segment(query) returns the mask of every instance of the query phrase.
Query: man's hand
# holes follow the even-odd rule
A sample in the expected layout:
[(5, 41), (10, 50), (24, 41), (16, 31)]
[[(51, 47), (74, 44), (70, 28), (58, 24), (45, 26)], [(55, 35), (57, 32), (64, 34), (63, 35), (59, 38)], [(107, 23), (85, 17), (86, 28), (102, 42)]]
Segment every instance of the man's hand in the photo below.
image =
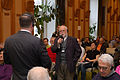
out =
[(59, 43), (57, 44), (61, 44), (63, 41), (62, 37), (61, 39), (60, 37), (57, 42)]

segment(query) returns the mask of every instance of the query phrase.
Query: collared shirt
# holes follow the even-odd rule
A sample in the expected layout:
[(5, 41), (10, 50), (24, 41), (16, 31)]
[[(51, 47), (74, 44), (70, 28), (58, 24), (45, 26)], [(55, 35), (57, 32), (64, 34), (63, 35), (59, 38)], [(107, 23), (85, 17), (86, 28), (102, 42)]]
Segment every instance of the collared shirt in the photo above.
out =
[(21, 29), (20, 31), (23, 31), (31, 33), (30, 31), (25, 29)]
[(66, 35), (64, 39), (64, 42), (66, 40), (68, 36)]

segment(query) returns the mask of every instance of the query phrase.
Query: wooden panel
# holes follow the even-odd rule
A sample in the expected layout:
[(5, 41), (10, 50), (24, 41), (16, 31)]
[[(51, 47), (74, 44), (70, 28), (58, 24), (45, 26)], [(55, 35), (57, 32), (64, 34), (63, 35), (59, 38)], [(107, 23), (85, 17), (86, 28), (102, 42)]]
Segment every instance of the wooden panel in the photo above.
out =
[(119, 25), (120, 27), (119, 23), (119, 19), (118, 18), (120, 14), (120, 5), (119, 7), (120, 3), (120, 0), (108, 0), (104, 1), (106, 0), (102, 0), (102, 3), (105, 3), (107, 1), (107, 4), (103, 4), (105, 5), (101, 4), (103, 5), (99, 7), (101, 7), (105, 6), (106, 10), (105, 15), (106, 16), (108, 17), (105, 17), (106, 22), (107, 22), (105, 26), (105, 31), (103, 27), (103, 30), (99, 30), (101, 31), (98, 33), (100, 33), (104, 32), (103, 36), (105, 36), (109, 42), (109, 40), (111, 40), (113, 35), (119, 35), (119, 28), (120, 30)]
[(11, 35), (15, 34), (15, 0), (13, 0), (13, 3), (11, 13)]
[(70, 8), (69, 6), (68, 11), (70, 11), (71, 13), (68, 12), (68, 19), (67, 17), (68, 21), (68, 25), (69, 35), (72, 36), (73, 32), (72, 33), (73, 27), (73, 20), (72, 15), (73, 17), (73, 10), (71, 6)]
[[(3, 42), (3, 33), (2, 20), (2, 7), (0, 5), (0, 43)], [(0, 4), (1, 4), (1, 0), (0, 0)]]
[(74, 4), (75, 5), (74, 10), (74, 23), (73, 21), (74, 25), (74, 30), (73, 28), (74, 32), (74, 35), (72, 36), (77, 37), (78, 37), (78, 20), (80, 12), (80, 9), (78, 8), (79, 6), (78, 1), (80, 0), (73, 0), (75, 1)]
[(90, 9), (89, 11), (90, 7), (90, 3), (89, 5), (90, 2), (88, 1), (90, 0), (86, 1), (86, 5), (84, 6), (86, 6), (85, 11), (85, 36), (89, 37), (89, 21)]
[(26, 12), (25, 11), (25, 4), (26, 0), (22, 0), (22, 13)]
[(3, 16), (2, 22), (3, 30), (3, 40), (5, 41), (7, 37), (9, 37), (11, 34), (11, 27), (10, 23), (11, 25), (11, 20), (10, 11), (3, 10), (2, 16)]
[(22, 13), (22, 0), (15, 0), (15, 30), (16, 32), (19, 31), (20, 27), (19, 22), (19, 15), (23, 14)]
[[(2, 1), (1, 3), (2, 0), (0, 0), (0, 4), (2, 5), (2, 7), (0, 6), (0, 19), (1, 17), (0, 22), (0, 42), (4, 42), (6, 39), (8, 37), (14, 34), (18, 31), (20, 27), (19, 26), (19, 16), (26, 11), (26, 6), (24, 5), (28, 2), (26, 1), (30, 1), (30, 5), (32, 6), (27, 6), (30, 7), (30, 9), (32, 13), (33, 11), (34, 13), (33, 8), (31, 10), (31, 7), (35, 6), (33, 5), (33, 1), (35, 0), (3, 0), (3, 3)], [(31, 4), (32, 2), (32, 5)], [(6, 5), (3, 5), (4, 4)]]
[(118, 14), (117, 15), (118, 7), (118, 1), (116, 0), (115, 3), (115, 10), (114, 11), (115, 15), (115, 19), (114, 19), (116, 22), (114, 24), (114, 31), (113, 35), (117, 35), (117, 30), (116, 32), (117, 26), (117, 18)]
[(80, 0), (80, 22), (81, 30), (80, 35), (81, 33), (80, 38), (86, 37), (85, 36), (85, 32), (84, 19), (84, 11), (86, 10), (82, 9), (85, 7), (82, 7), (83, 0)]
[[(66, 11), (65, 15), (66, 21), (65, 20), (67, 27), (68, 25), (69, 35), (77, 38), (82, 38), (89, 35), (89, 15), (88, 11), (89, 13), (89, 4), (90, 4), (89, 0), (68, 0), (64, 3), (67, 5), (66, 8), (65, 13)], [(86, 15), (84, 14), (88, 14), (88, 15)]]
[(117, 35), (120, 35), (120, 0), (118, 0), (118, 15), (117, 22), (118, 20), (117, 25)]

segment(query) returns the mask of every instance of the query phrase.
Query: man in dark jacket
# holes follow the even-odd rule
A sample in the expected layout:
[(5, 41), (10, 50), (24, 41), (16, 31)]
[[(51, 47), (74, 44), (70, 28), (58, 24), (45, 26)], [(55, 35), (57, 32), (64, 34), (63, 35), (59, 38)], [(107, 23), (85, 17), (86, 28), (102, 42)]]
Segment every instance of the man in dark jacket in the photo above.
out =
[(55, 53), (56, 53), (56, 69), (57, 77), (58, 79), (56, 80), (73, 80), (74, 75), (76, 67), (76, 64), (79, 58), (81, 53), (81, 49), (78, 43), (76, 38), (71, 37), (67, 35), (67, 27), (63, 25), (61, 27), (60, 25), (59, 32), (59, 37), (56, 38), (55, 41), (54, 45), (51, 47), (52, 52)]
[(24, 13), (26, 14), (21, 15), (19, 19), (20, 23), (21, 30), (17, 32), (17, 33), (13, 35), (6, 39), (4, 48), (5, 49), (4, 54), (4, 62), (7, 64), (12, 64), (13, 70), (12, 80), (27, 80), (27, 76), (28, 70), (29, 70), (33, 67), (38, 66), (42, 66), (46, 68), (49, 68), (50, 70), (51, 62), (51, 61), (49, 57), (45, 46), (42, 41), (38, 38), (34, 36), (33, 37), (31, 33), (33, 29), (33, 24), (34, 20), (33, 15), (29, 13)]

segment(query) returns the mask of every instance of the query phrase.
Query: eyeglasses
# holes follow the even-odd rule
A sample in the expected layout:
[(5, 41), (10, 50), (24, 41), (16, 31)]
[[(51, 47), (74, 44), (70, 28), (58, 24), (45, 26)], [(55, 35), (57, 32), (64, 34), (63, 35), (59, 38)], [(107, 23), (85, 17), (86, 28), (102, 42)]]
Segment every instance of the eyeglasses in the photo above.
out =
[(61, 30), (58, 32), (65, 32), (65, 30)]
[(103, 70), (107, 70), (108, 68), (109, 67), (104, 67), (98, 66), (98, 69), (101, 70), (102, 69)]

